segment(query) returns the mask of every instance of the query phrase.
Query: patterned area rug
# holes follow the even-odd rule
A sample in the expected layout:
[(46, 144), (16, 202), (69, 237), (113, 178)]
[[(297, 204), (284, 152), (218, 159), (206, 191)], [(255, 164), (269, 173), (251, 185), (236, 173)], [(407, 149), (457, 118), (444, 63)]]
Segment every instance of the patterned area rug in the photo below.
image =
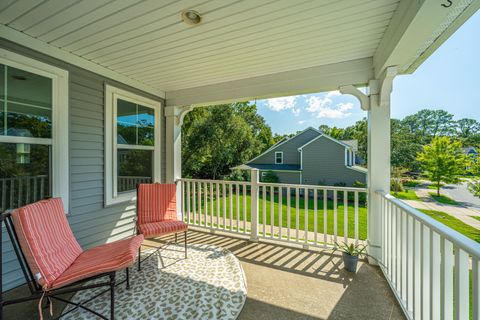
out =
[[(115, 319), (226, 319), (236, 319), (241, 311), (246, 300), (247, 290), (245, 275), (238, 259), (229, 251), (215, 246), (207, 245), (188, 245), (188, 259), (184, 259), (183, 245), (170, 245), (142, 262), (142, 270), (138, 272), (136, 266), (130, 268), (130, 290), (125, 289), (125, 284), (118, 285), (115, 290)], [(110, 296), (108, 292), (90, 301), (86, 306), (108, 317), (110, 310)], [(66, 320), (92, 319), (96, 316), (81, 309), (76, 309), (61, 318)], [(72, 300), (76, 302), (85, 301), (94, 296), (107, 287), (83, 291), (77, 293)], [(124, 280), (125, 271), (117, 274), (118, 281)], [(72, 310), (68, 305), (66, 310)]]

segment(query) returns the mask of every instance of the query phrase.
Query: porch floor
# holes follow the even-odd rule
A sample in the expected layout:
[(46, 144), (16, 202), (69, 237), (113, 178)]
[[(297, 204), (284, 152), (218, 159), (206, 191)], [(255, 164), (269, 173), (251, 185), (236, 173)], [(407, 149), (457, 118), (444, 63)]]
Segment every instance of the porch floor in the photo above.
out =
[[(215, 245), (230, 250), (240, 260), (245, 272), (248, 286), (248, 298), (238, 320), (253, 319), (405, 319), (402, 312), (379, 268), (365, 263), (360, 263), (357, 274), (353, 276), (344, 270), (340, 254), (325, 250), (306, 250), (267, 243), (253, 243), (247, 240), (197, 231), (189, 231), (189, 243), (199, 243)], [(5, 319), (38, 319), (37, 302), (5, 307)], [(27, 292), (25, 286), (8, 292), (7, 297)], [(55, 314), (64, 307), (59, 303), (55, 302)]]

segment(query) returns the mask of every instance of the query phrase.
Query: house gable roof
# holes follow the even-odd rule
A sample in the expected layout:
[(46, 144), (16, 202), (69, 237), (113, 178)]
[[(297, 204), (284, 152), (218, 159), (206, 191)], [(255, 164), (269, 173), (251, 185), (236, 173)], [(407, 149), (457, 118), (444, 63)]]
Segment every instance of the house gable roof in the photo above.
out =
[(323, 133), (320, 134), (322, 135), (320, 135), (298, 148), (298, 151), (301, 152), (303, 148), (307, 146), (321, 138), (324, 137), (328, 139), (341, 145), (346, 148), (352, 149), (352, 146), (342, 141), (336, 139), (330, 136)]
[(317, 135), (321, 135), (324, 134), (320, 131), (312, 127), (308, 127), (294, 136), (290, 138), (285, 139), (275, 144), (264, 152), (256, 157), (248, 161), (247, 164), (248, 164), (257, 159), (274, 150), (284, 144), (290, 142), (296, 138), (309, 131), (313, 131), (317, 133), (319, 134)]

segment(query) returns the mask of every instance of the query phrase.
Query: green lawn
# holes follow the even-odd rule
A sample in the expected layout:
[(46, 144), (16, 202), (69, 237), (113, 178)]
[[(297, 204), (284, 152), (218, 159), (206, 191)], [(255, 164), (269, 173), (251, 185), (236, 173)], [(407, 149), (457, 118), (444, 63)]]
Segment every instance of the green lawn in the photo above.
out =
[[(427, 188), (433, 190), (437, 190), (437, 189), (436, 185), (432, 184), (431, 184), (427, 186)], [(445, 184), (441, 184), (440, 187), (443, 187), (444, 185)]]
[(415, 187), (422, 183), (421, 182), (416, 180), (409, 180), (403, 184), (406, 187), (414, 188)]
[[(367, 236), (367, 209), (364, 204), (360, 204), (358, 212), (359, 232), (359, 239), (365, 240)], [(343, 200), (338, 200), (337, 209), (337, 236), (344, 236), (344, 211)], [(334, 205), (332, 200), (327, 200), (327, 233), (334, 235)], [(324, 204), (323, 200), (319, 198), (317, 204), (317, 232), (323, 233), (324, 225)], [(298, 229), (304, 232), (305, 220), (305, 202), (303, 197), (299, 198)], [(348, 205), (348, 236), (354, 238), (354, 206), (351, 200)], [(290, 228), (295, 230), (297, 226), (296, 203), (294, 194), (292, 194), (290, 204)], [(265, 200), (266, 208), (265, 217), (266, 233), (270, 233), (269, 228), (272, 217), (270, 209), (271, 207), (271, 198), (268, 193)], [(308, 231), (314, 231), (314, 200), (309, 198), (308, 205)], [(281, 214), (282, 227), (286, 228), (288, 226), (287, 215), (287, 198), (284, 194), (282, 197)], [(274, 226), (278, 226), (280, 217), (280, 213), (278, 199), (278, 195), (275, 195), (273, 201), (273, 220)], [(260, 193), (259, 206), (259, 232), (263, 231), (264, 212), (263, 211), (263, 197)], [(238, 217), (240, 222), (239, 227), (243, 228), (244, 206), (244, 200), (242, 195), (239, 196), (239, 213)], [(237, 209), (237, 204), (236, 195), (233, 195), (232, 204), (232, 214), (233, 228), (236, 229)], [(251, 221), (251, 209), (250, 211), (251, 196), (247, 194), (246, 199), (246, 221)], [(226, 199), (227, 227), (229, 226), (230, 212), (230, 196), (226, 195)], [(217, 200), (213, 199), (213, 216), (216, 217), (217, 205)], [(220, 197), (220, 217), (223, 217), (223, 197)], [(211, 203), (208, 196), (207, 203), (208, 215), (210, 215)], [(203, 208), (205, 207), (203, 196), (202, 198), (202, 222), (204, 214)], [(197, 203), (197, 223), (198, 221), (198, 201)], [(214, 225), (217, 221), (214, 217)], [(282, 234), (285, 235), (285, 230)]]
[(405, 191), (401, 192), (392, 192), (392, 195), (397, 198), (399, 199), (406, 200), (420, 200), (416, 194), (414, 190), (410, 189), (406, 189)]
[(460, 220), (446, 213), (437, 211), (429, 210), (419, 210), (426, 214), (438, 221), (457, 231), (470, 238), (480, 243), (480, 230), (477, 229), (466, 224)]
[(435, 193), (429, 193), (432, 198), (438, 202), (442, 203), (443, 204), (454, 205), (458, 205), (458, 203), (454, 200), (444, 195), (437, 196), (437, 194)]
[(473, 218), (480, 221), (480, 216), (470, 216)]

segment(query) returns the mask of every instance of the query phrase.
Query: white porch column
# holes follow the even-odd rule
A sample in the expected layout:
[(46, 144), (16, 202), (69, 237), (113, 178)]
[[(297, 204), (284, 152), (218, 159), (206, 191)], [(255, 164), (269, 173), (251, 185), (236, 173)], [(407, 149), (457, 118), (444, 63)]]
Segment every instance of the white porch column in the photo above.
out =
[(258, 242), (258, 223), (259, 201), (259, 169), (253, 169), (249, 172), (251, 172), (251, 227), (250, 240), (254, 242)]
[[(165, 107), (166, 127), (165, 135), (166, 135), (165, 157), (166, 165), (165, 183), (173, 183), (182, 176), (181, 169), (181, 127), (185, 114), (192, 110), (192, 107), (175, 107)], [(181, 184), (177, 184), (177, 208), (178, 218), (181, 219), (181, 210), (183, 206), (181, 202)]]
[(376, 191), (390, 192), (390, 156), (391, 152), (390, 145), (391, 138), (390, 123), (390, 95), (392, 88), (392, 83), (397, 71), (397, 67), (389, 67), (386, 71), (381, 79), (369, 81), (369, 94), (366, 95), (351, 85), (339, 88), (342, 93), (355, 95), (360, 101), (362, 108), (368, 112), (368, 144), (367, 148), (368, 160), (368, 172), (367, 176), (368, 202), (367, 232), (368, 252), (373, 259), (369, 258), (369, 262), (377, 265), (377, 261), (381, 261), (382, 212), (381, 203), (381, 199), (376, 193)]

